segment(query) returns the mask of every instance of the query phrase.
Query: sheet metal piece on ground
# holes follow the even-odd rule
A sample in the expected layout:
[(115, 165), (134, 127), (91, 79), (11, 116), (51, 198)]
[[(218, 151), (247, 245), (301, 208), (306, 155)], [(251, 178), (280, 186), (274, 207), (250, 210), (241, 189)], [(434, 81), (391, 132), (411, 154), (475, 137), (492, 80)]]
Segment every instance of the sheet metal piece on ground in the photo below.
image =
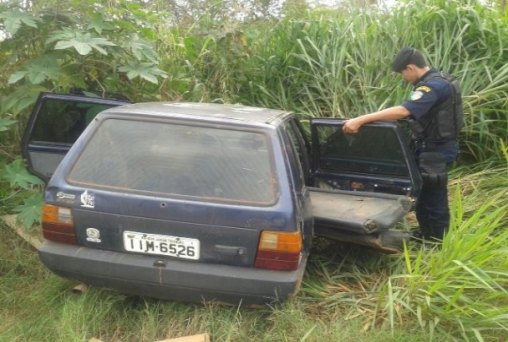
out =
[[(168, 339), (157, 341), (155, 342), (210, 342), (210, 338), (208, 333), (203, 333), (205, 334), (201, 334), (189, 336)], [(104, 342), (100, 340), (95, 338), (91, 338), (88, 342)]]
[(174, 338), (158, 341), (155, 342), (210, 342), (210, 338), (208, 333), (203, 333), (205, 334), (201, 334), (195, 335), (182, 337), (176, 338)]
[(16, 215), (5, 215), (7, 216), (2, 216), (2, 220), (6, 223), (6, 225), (14, 231), (21, 237), (36, 249), (39, 249), (43, 242), (43, 238), (42, 237), (40, 231), (35, 229), (31, 231), (27, 231), (22, 225), (18, 223), (16, 219)]

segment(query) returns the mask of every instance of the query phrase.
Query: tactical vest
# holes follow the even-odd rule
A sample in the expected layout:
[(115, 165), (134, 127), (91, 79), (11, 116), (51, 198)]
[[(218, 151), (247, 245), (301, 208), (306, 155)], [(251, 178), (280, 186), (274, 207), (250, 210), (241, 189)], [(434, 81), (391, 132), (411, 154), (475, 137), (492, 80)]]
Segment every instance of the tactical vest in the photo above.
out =
[(413, 133), (417, 139), (432, 142), (439, 142), (456, 140), (460, 131), (463, 126), (463, 111), (461, 93), (458, 81), (452, 76), (443, 72), (436, 71), (428, 74), (415, 85), (415, 89), (434, 79), (440, 79), (446, 82), (450, 89), (450, 96), (443, 102), (438, 105), (431, 108), (431, 110), (420, 119), (413, 122), (411, 126)]

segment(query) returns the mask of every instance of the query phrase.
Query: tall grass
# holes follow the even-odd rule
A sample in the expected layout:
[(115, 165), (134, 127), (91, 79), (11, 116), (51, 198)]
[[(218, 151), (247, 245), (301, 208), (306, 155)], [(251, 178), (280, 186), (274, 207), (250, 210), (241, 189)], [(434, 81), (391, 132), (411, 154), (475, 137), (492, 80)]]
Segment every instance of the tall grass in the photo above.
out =
[[(416, 252), (406, 251), (404, 257), (406, 269), (404, 273), (390, 276), (380, 298), (379, 311), (386, 315), (392, 327), (410, 319), (417, 321), (421, 328), (428, 330), (430, 334), (442, 334), (469, 339), (473, 337), (506, 335), (508, 330), (508, 290), (508, 254), (505, 247), (508, 242), (508, 231), (501, 229), (503, 220), (506, 224), (506, 213), (508, 206), (504, 205), (496, 209), (492, 209), (493, 203), (489, 202), (479, 208), (475, 214), (454, 227), (446, 237), (439, 251), (421, 249)], [(455, 213), (461, 213), (457, 200), (454, 204)], [(503, 198), (496, 198), (497, 202)]]
[(315, 311), (329, 315), (335, 315), (337, 306), (348, 307), (341, 315), (347, 319), (363, 318), (364, 329), (375, 329), (389, 327), (394, 333), (412, 327), (429, 336), (429, 340), (490, 341), (499, 341), (508, 339), (508, 235), (508, 158), (507, 165), (495, 166), (485, 164), (475, 171), (460, 169), (455, 171), (452, 186), (454, 193), (451, 207), (452, 225), (442, 244), (408, 245), (402, 256), (381, 256), (366, 250), (352, 250), (345, 246), (330, 245), (318, 246), (319, 252), (312, 260), (302, 292), (302, 300), (311, 304)]
[[(507, 97), (508, 89), (508, 28), (506, 15), (481, 6), (477, 0), (457, 1), (434, 0), (430, 1), (408, 0), (388, 12), (356, 9), (337, 11), (310, 12), (307, 18), (285, 19), (276, 22), (250, 23), (244, 26), (229, 27), (230, 31), (220, 34), (195, 34), (188, 30), (185, 37), (171, 38), (175, 42), (180, 40), (185, 44), (161, 45), (160, 51), (167, 66), (177, 64), (185, 67), (192, 79), (182, 97), (195, 100), (238, 102), (293, 110), (305, 116), (351, 117), (401, 103), (408, 95), (409, 87), (402, 84), (400, 77), (390, 70), (391, 60), (399, 48), (406, 46), (415, 46), (426, 54), (431, 65), (455, 75), (460, 79), (463, 90), (466, 126), (463, 132), (463, 150), (474, 160), (484, 160), (499, 154), (498, 138), (507, 139), (508, 123)], [(169, 94), (172, 90), (166, 86), (163, 91)], [(172, 31), (178, 36), (184, 32)]]
[[(462, 138), (463, 151), (475, 162), (500, 155), (498, 139), (508, 140), (508, 14), (495, 11), (481, 5), (479, 0), (402, 0), (399, 5), (387, 11), (354, 8), (350, 9), (311, 11), (296, 17), (239, 22), (232, 19), (215, 23), (204, 19), (189, 26), (167, 27), (172, 13), (160, 12), (160, 4), (155, 2), (153, 11), (133, 10), (136, 20), (123, 23), (130, 29), (139, 25), (134, 31), (151, 32), (145, 35), (154, 41), (158, 51), (157, 64), (169, 75), (158, 85), (129, 81), (113, 77), (108, 73), (90, 76), (101, 77), (96, 83), (107, 90), (125, 94), (134, 101), (171, 100), (234, 102), (293, 110), (303, 116), (351, 117), (401, 103), (409, 95), (409, 87), (402, 84), (399, 76), (390, 70), (391, 60), (399, 48), (406, 46), (415, 46), (426, 54), (431, 65), (456, 75), (461, 81), (465, 103), (465, 127)], [(0, 94), (23, 104), (25, 113), (35, 98), (34, 94), (41, 89), (6, 84), (10, 74), (16, 71), (28, 60), (36, 58), (48, 48), (39, 43), (47, 39), (48, 27), (39, 32), (43, 35), (37, 42), (38, 49), (20, 49), (26, 42), (13, 40), (2, 42), (5, 51), (0, 56), (6, 65), (0, 79)], [(71, 80), (55, 80), (47, 89), (69, 89)], [(85, 70), (94, 70), (95, 60), (74, 61)], [(112, 6), (104, 5), (104, 11), (113, 19), (117, 19), (119, 11)], [(111, 64), (120, 63), (113, 54)], [(79, 10), (79, 3), (70, 9)], [(86, 84), (84, 75), (80, 83)], [(17, 55), (16, 64), (11, 58)], [(87, 22), (76, 26), (88, 26)], [(34, 90), (29, 95), (27, 89)]]
[(508, 159), (505, 153), (506, 165), (488, 168), (454, 179), (455, 195), (451, 207), (452, 219), (451, 228), (441, 245), (414, 250), (406, 249), (404, 255), (404, 269), (390, 276), (382, 291), (378, 305), (378, 312), (387, 317), (392, 328), (408, 319), (417, 321), (421, 328), (427, 330), (431, 334), (444, 334), (462, 340), (504, 340), (508, 337), (508, 242)]

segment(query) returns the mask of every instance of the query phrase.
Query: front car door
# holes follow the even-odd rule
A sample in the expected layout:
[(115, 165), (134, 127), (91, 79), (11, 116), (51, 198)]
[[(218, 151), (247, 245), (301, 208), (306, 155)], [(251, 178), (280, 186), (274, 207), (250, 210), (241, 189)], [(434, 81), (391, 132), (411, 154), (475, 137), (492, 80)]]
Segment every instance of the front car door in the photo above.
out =
[(404, 241), (409, 238), (408, 233), (393, 228), (407, 213), (420, 190), (421, 181), (409, 142), (409, 136), (395, 123), (381, 122), (364, 125), (356, 135), (345, 135), (342, 130), (344, 120), (334, 119), (312, 119), (311, 124), (312, 155), (311, 162), (311, 200), (313, 204), (314, 226), (315, 234), (341, 241), (365, 245), (387, 253), (393, 253), (402, 250)]
[(73, 144), (86, 127), (98, 113), (109, 108), (130, 103), (124, 100), (110, 99), (82, 95), (41, 93), (32, 112), (23, 136), (21, 150), (30, 171), (47, 182), (60, 162)]

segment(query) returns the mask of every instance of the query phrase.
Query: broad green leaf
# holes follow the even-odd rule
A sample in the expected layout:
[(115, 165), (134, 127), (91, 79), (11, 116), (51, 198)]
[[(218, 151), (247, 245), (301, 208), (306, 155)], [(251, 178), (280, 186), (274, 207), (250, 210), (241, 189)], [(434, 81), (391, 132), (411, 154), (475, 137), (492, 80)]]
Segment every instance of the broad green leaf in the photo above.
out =
[(10, 126), (17, 122), (15, 120), (5, 119), (0, 118), (0, 132), (5, 131), (6, 131), (9, 129), (9, 125)]
[(72, 40), (64, 41), (60, 41), (55, 45), (55, 49), (63, 49), (74, 48), (81, 55), (86, 55), (92, 51), (92, 47), (89, 44), (78, 41), (74, 39), (70, 39)]
[(24, 78), (27, 72), (25, 71), (17, 71), (10, 76), (8, 80), (8, 84), (13, 84)]
[(5, 19), (4, 20), (4, 25), (6, 30), (13, 35), (15, 35), (21, 26), (21, 21), (13, 18), (7, 18)]
[(101, 13), (94, 13), (91, 18), (90, 24), (88, 25), (88, 29), (94, 29), (98, 34), (102, 34), (103, 30), (107, 31), (112, 30), (115, 28), (113, 24), (112, 23), (105, 20)]
[(129, 39), (125, 42), (123, 47), (131, 51), (137, 60), (141, 61), (146, 59), (154, 63), (156, 62), (156, 53), (153, 48), (153, 47), (149, 42), (145, 40), (140, 38), (137, 34), (134, 34), (129, 37)]
[(15, 35), (21, 26), (21, 23), (34, 28), (37, 28), (37, 23), (38, 19), (27, 13), (18, 11), (14, 11), (12, 12), (8, 12), (0, 13), (0, 19), (3, 19), (4, 24), (6, 31), (10, 33), (11, 35)]
[(44, 203), (42, 193), (36, 193), (25, 199), (23, 204), (16, 207), (13, 210), (18, 213), (17, 220), (22, 223), (25, 229), (29, 229), (36, 223), (40, 222), (41, 213), (43, 204)]
[(157, 78), (153, 75), (149, 73), (143, 73), (139, 75), (142, 78), (152, 83), (157, 84), (158, 84), (158, 82)]
[(47, 79), (57, 79), (61, 73), (60, 66), (57, 60), (52, 58), (49, 56), (40, 58), (32, 62), (27, 68), (27, 76), (30, 81), (34, 84), (39, 84)]
[(57, 31), (50, 35), (46, 41), (46, 45), (62, 40), (68, 40), (72, 39), (75, 35), (75, 31), (68, 29), (62, 29), (64, 30)]
[(18, 87), (1, 100), (0, 104), (2, 112), (6, 112), (10, 113), (15, 116), (19, 114), (22, 111), (33, 105), (41, 92), (48, 91), (48, 89), (40, 86), (29, 84), (25, 84)]
[(59, 50), (73, 48), (81, 55), (87, 55), (94, 49), (103, 55), (107, 55), (107, 51), (102, 47), (111, 46), (117, 46), (114, 43), (103, 38), (93, 36), (89, 33), (74, 32), (68, 31), (61, 31), (57, 33), (53, 36), (48, 39), (48, 42), (58, 41), (54, 49)]
[(139, 63), (137, 64), (130, 64), (120, 67), (118, 71), (126, 73), (127, 77), (131, 80), (138, 77), (146, 80), (157, 85), (158, 83), (157, 77), (167, 78), (167, 74), (152, 63)]
[(28, 79), (31, 83), (35, 85), (39, 84), (48, 79), (57, 79), (61, 74), (60, 66), (57, 60), (54, 55), (45, 55), (30, 62), (29, 64), (25, 65), (23, 69), (12, 74), (9, 80), (9, 84), (15, 83), (21, 79), (24, 78)]
[(29, 173), (26, 169), (22, 160), (18, 159), (13, 162), (5, 166), (2, 178), (9, 182), (11, 187), (19, 187), (25, 189), (29, 189), (33, 185), (41, 185), (44, 183), (39, 178)]

